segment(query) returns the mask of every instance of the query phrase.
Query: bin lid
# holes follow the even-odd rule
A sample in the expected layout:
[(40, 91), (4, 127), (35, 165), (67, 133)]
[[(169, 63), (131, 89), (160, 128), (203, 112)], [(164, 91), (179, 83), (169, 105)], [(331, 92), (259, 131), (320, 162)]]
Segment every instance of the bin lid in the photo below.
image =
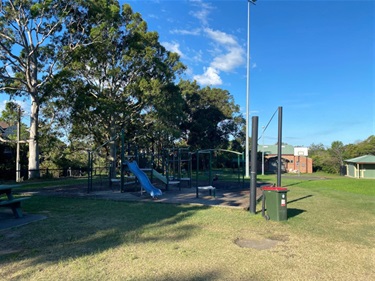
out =
[(264, 191), (269, 191), (282, 192), (286, 192), (289, 190), (286, 188), (281, 187), (269, 186), (263, 186), (261, 189)]

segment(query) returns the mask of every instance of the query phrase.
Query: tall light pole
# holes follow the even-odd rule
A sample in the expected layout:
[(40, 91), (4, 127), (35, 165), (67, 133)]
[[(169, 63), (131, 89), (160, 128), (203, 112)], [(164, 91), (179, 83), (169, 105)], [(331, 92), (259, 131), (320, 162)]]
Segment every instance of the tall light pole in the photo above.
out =
[(249, 110), (250, 90), (250, 6), (251, 4), (255, 4), (256, 0), (247, 0), (248, 2), (247, 33), (247, 77), (246, 98), (246, 137), (245, 144), (246, 142), (245, 151), (245, 177), (248, 178), (250, 177), (249, 160), (249, 114), (250, 108)]

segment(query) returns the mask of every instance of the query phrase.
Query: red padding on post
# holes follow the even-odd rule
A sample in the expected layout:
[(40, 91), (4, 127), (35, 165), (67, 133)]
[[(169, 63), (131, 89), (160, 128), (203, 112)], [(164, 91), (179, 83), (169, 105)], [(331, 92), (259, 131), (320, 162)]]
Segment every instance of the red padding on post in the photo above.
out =
[(265, 186), (261, 188), (264, 191), (268, 191), (283, 192), (287, 192), (288, 190), (287, 188), (279, 187), (269, 186)]

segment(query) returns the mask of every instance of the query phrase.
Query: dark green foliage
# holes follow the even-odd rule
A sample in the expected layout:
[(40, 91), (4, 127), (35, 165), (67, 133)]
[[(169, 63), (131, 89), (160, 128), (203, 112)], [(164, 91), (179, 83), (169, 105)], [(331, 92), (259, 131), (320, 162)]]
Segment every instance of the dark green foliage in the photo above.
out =
[(69, 63), (71, 57), (70, 53), (80, 47), (92, 44), (96, 39), (92, 40), (89, 36), (95, 26), (92, 19), (94, 13), (96, 19), (101, 19), (104, 15), (91, 11), (95, 6), (92, 1), (48, 0), (37, 1), (33, 0), (18, 1), (2, 1), (0, 8), (0, 58), (1, 62), (0, 71), (0, 92), (4, 92), (13, 96), (25, 96), (30, 97), (31, 101), (29, 137), (29, 169), (31, 178), (39, 177), (39, 122), (41, 106), (53, 97), (54, 91), (48, 86), (63, 67)]
[(228, 91), (216, 88), (206, 87), (202, 89), (195, 82), (181, 81), (179, 84), (185, 103), (185, 121), (180, 125), (183, 132), (183, 136), (186, 140), (186, 143), (195, 149), (221, 148), (225, 149), (229, 148), (229, 140), (231, 137), (235, 138), (240, 136), (240, 132), (242, 119), (239, 114), (239, 108), (234, 102), (233, 98)]
[(69, 66), (72, 72), (66, 71), (73, 79), (63, 81), (70, 87), (62, 87), (68, 91), (59, 92), (59, 98), (55, 102), (56, 108), (65, 108), (72, 125), (70, 135), (74, 138), (81, 138), (87, 135), (93, 142), (94, 146), (98, 146), (112, 138), (122, 130), (125, 130), (127, 140), (140, 141), (145, 137), (149, 138), (157, 138), (154, 131), (169, 128), (176, 130), (177, 126), (180, 121), (182, 100), (178, 89), (173, 83), (173, 79), (184, 67), (179, 61), (177, 55), (167, 51), (158, 41), (158, 33), (147, 31), (147, 25), (138, 13), (133, 13), (129, 5), (124, 5), (121, 10), (115, 3), (111, 4), (107, 2), (99, 7), (106, 12), (107, 17), (91, 31), (90, 37), (98, 39), (98, 43), (76, 49), (72, 56), (72, 62)]
[[(137, 143), (139, 148), (156, 148), (171, 147), (177, 143), (197, 148), (232, 148), (239, 150), (244, 137), (241, 128), (243, 120), (231, 95), (225, 90), (207, 87), (202, 89), (195, 83), (183, 81), (178, 85), (174, 83), (185, 67), (179, 60), (178, 54), (167, 51), (160, 43), (158, 32), (148, 31), (147, 23), (127, 3), (121, 7), (117, 0), (80, 1), (28, 0), (16, 1), (3, 1), (0, 10), (0, 45), (0, 56), (3, 63), (0, 69), (0, 90), (14, 96), (29, 96), (32, 101), (29, 143), (29, 168), (36, 171), (40, 168), (60, 168), (64, 166), (79, 166), (83, 163), (82, 151), (96, 147), (112, 139), (123, 130), (127, 141)], [(115, 142), (104, 148), (107, 156), (116, 159)], [(21, 46), (15, 54), (13, 45)], [(4, 65), (13, 65), (11, 71)]]
[(340, 168), (345, 164), (345, 160), (365, 155), (375, 155), (375, 136), (372, 135), (365, 140), (355, 144), (351, 144), (345, 145), (340, 141), (336, 141), (332, 142), (331, 147), (327, 148), (322, 144), (312, 144), (309, 149), (309, 155), (313, 160), (313, 171), (321, 171), (338, 174), (340, 172)]

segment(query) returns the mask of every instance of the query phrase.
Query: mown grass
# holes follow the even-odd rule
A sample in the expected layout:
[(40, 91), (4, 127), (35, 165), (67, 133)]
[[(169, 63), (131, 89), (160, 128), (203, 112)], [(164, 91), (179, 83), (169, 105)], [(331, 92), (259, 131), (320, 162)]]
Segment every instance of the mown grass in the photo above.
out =
[[(336, 191), (348, 192), (350, 193), (375, 196), (375, 180), (369, 179), (359, 179), (351, 178), (320, 173), (321, 174), (301, 174), (300, 176), (296, 175), (284, 174), (282, 177), (282, 186), (286, 187), (297, 186), (312, 189), (318, 189), (322, 191), (326, 190), (328, 192), (335, 190)], [(258, 176), (258, 180), (266, 181), (275, 183), (277, 181), (275, 175), (267, 175), (265, 176)]]
[[(369, 280), (375, 275), (374, 264), (375, 197), (373, 193), (374, 186), (370, 186), (371, 191), (367, 191), (367, 181), (354, 181), (344, 178), (317, 179), (309, 177), (283, 178), (282, 185), (288, 187), (288, 221), (282, 222), (265, 221), (260, 214), (252, 215), (245, 211), (215, 207), (132, 202), (117, 202), (106, 200), (96, 200), (35, 196), (24, 203), (25, 212), (46, 214), (48, 219), (17, 228), (0, 232), (2, 248), (0, 252), (0, 279), (5, 280), (286, 280)], [(234, 242), (238, 239), (263, 242), (271, 240), (277, 243), (273, 248), (262, 250), (240, 247)], [(261, 181), (274, 182), (274, 176), (265, 176)]]
[[(88, 181), (87, 177), (67, 178), (37, 179), (23, 182), (19, 183), (11, 182), (4, 183), (2, 184), (13, 185), (15, 190), (21, 190), (26, 189), (30, 190), (37, 189), (56, 187), (65, 186), (75, 186), (80, 185), (87, 188)], [(102, 183), (108, 185), (108, 179), (104, 177), (94, 176), (93, 179), (93, 183)]]

